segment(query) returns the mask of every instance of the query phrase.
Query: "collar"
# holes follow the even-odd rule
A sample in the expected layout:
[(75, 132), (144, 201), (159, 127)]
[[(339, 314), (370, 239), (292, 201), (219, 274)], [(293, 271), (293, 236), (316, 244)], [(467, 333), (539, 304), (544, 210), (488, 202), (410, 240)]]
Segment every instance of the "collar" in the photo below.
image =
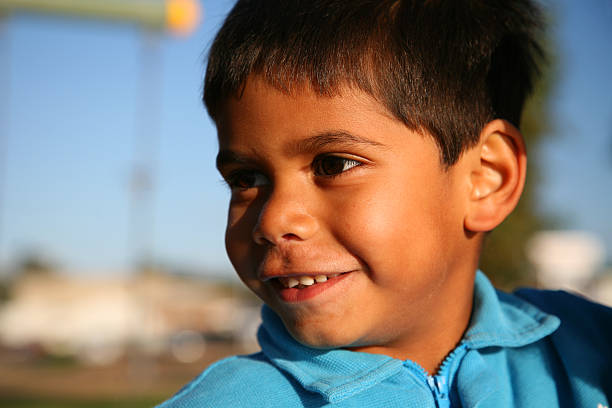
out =
[[(306, 347), (294, 340), (288, 333), (279, 317), (268, 306), (262, 307), (262, 318), (263, 322), (258, 331), (258, 340), (265, 356), (277, 367), (291, 376), (307, 390), (321, 394), (329, 402), (337, 402), (379, 383), (392, 376), (402, 369), (404, 362), (384, 355), (356, 352), (340, 349), (322, 350)], [(478, 270), (475, 280), (474, 300), (472, 316), (467, 330), (461, 343), (469, 349), (479, 349), (490, 346), (513, 347), (520, 347), (537, 341), (553, 332), (559, 325), (559, 319), (512, 295), (496, 291), (483, 273)]]
[(338, 402), (366, 388), (373, 386), (398, 372), (402, 366), (403, 362), (385, 355), (355, 352), (341, 349), (322, 350), (310, 348), (302, 345), (293, 339), (288, 333), (279, 317), (268, 307), (264, 305), (262, 309), (262, 318), (263, 322), (258, 331), (257, 337), (264, 354), (273, 364), (283, 371), (289, 374), (307, 390), (321, 394), (329, 403)]
[(507, 347), (521, 347), (535, 342), (549, 335), (559, 327), (560, 321), (557, 317), (543, 312), (535, 306), (513, 295), (496, 290), (485, 275), (481, 271), (477, 271), (475, 281), (473, 310), (471, 320), (462, 342), (472, 349), (477, 349), (494, 346)]

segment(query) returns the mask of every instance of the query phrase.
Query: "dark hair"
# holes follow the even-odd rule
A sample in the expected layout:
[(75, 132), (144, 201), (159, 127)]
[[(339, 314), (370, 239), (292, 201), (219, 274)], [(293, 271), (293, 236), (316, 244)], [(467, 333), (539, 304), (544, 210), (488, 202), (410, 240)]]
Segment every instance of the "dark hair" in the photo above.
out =
[(442, 162), (448, 166), (454, 164), (464, 150), (476, 144), (482, 127), (493, 118), (505, 118), (518, 127), (524, 102), (531, 89), (541, 51), (535, 38), (542, 24), (538, 8), (528, 0), (239, 0), (229, 14), (211, 46), (205, 78), (203, 100), (213, 120), (219, 107), (229, 96), (239, 96), (247, 77), (253, 73), (262, 76), (272, 86), (289, 93), (299, 84), (308, 84), (320, 95), (336, 96), (343, 86), (355, 87), (373, 96), (410, 129), (430, 133), (439, 145)]

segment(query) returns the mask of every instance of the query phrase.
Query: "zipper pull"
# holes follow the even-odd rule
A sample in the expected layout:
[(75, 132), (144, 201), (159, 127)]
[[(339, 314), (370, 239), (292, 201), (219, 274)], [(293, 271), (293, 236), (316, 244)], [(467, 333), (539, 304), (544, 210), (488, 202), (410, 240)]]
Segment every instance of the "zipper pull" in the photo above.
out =
[(433, 393), (437, 408), (450, 408), (450, 403), (448, 385), (445, 377), (441, 376), (429, 376), (427, 380), (429, 386)]

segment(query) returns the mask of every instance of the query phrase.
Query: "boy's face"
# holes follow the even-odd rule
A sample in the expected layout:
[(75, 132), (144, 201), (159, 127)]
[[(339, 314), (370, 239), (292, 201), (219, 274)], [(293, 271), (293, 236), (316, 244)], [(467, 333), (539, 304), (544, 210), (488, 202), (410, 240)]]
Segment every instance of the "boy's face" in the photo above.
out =
[[(226, 102), (217, 119), (220, 149), (217, 166), (232, 188), (225, 245), (231, 261), (243, 282), (278, 314), (291, 334), (301, 343), (318, 348), (338, 347), (381, 348), (398, 346), (439, 329), (449, 311), (472, 293), (461, 293), (475, 268), (474, 255), (467, 250), (463, 221), (468, 185), (460, 164), (446, 171), (440, 164), (439, 152), (433, 139), (411, 131), (385, 111), (382, 106), (364, 93), (345, 88), (341, 96), (319, 98), (307, 88), (301, 88), (292, 96), (277, 91), (255, 76), (251, 76), (240, 99), (232, 98)], [(296, 280), (304, 283), (293, 287)]]

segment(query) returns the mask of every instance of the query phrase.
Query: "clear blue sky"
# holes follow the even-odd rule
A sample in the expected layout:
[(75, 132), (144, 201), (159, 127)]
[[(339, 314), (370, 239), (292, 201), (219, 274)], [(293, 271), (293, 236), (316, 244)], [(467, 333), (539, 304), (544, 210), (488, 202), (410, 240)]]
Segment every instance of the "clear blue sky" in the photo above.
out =
[[(216, 149), (215, 130), (200, 102), (200, 85), (203, 75), (205, 50), (233, 1), (202, 1), (206, 16), (198, 31), (188, 38), (159, 37), (160, 81), (151, 84), (151, 91), (160, 93), (159, 115), (139, 114), (143, 98), (139, 80), (143, 74), (143, 46), (148, 38), (137, 27), (34, 16), (16, 16), (4, 21), (0, 36), (0, 56), (2, 76), (8, 72), (9, 81), (0, 82), (0, 106), (7, 106), (9, 121), (0, 124), (5, 157), (0, 159), (0, 264), (6, 269), (25, 253), (38, 252), (65, 268), (76, 271), (128, 270), (133, 254), (129, 236), (130, 205), (129, 180), (136, 153), (135, 136), (139, 129), (159, 128), (159, 140), (152, 207), (154, 223), (146, 238), (156, 259), (195, 270), (232, 273), (222, 245), (227, 192), (213, 166)], [(569, 0), (551, 1), (556, 22), (553, 33), (558, 46), (559, 80), (553, 98), (554, 130), (539, 153), (530, 159), (540, 161), (543, 172), (539, 196), (540, 210), (559, 215), (568, 227), (586, 229), (603, 238), (610, 257), (612, 250), (612, 2), (608, 0), (577, 2)]]

